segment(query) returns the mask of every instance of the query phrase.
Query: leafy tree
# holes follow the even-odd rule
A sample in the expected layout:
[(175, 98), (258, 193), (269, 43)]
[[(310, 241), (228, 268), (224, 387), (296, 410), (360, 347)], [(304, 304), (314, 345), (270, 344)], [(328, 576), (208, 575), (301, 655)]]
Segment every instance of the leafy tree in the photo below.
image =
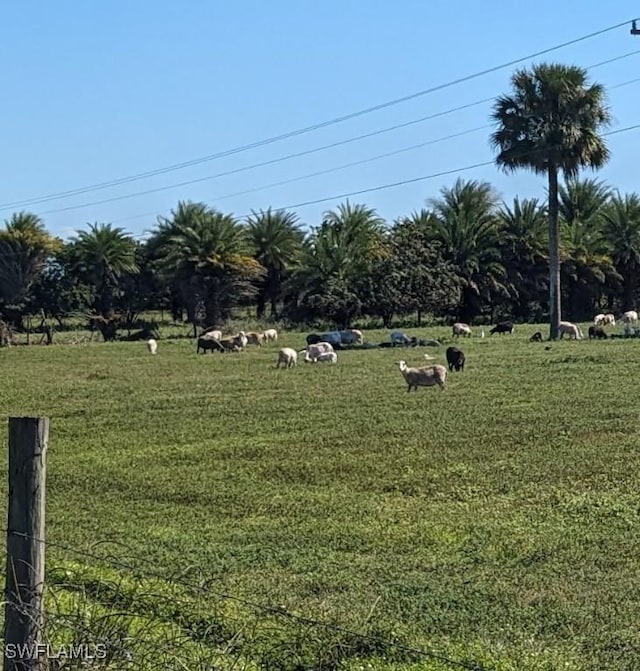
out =
[(269, 208), (265, 211), (261, 210), (257, 213), (252, 210), (252, 215), (248, 220), (248, 234), (254, 249), (254, 257), (267, 272), (260, 281), (257, 296), (257, 315), (259, 319), (263, 318), (267, 301), (270, 301), (272, 318), (276, 318), (278, 302), (281, 298), (283, 282), (286, 272), (295, 267), (300, 259), (304, 235), (298, 225), (298, 217), (293, 213), (282, 211), (273, 211)]
[(609, 160), (609, 152), (600, 134), (601, 130), (610, 124), (611, 116), (605, 102), (605, 92), (601, 85), (588, 83), (586, 70), (581, 67), (542, 63), (528, 69), (518, 69), (511, 78), (512, 92), (496, 99), (491, 117), (498, 127), (490, 138), (498, 153), (496, 163), (508, 172), (523, 168), (548, 176), (549, 246), (549, 272), (550, 338), (557, 339), (561, 317), (558, 179), (560, 171), (568, 178), (576, 175), (581, 168), (599, 169)]
[(233, 217), (210, 208), (202, 203), (180, 202), (170, 219), (161, 219), (156, 237), (151, 246), (159, 261), (163, 271), (180, 289), (187, 305), (189, 314), (195, 330), (197, 321), (195, 308), (199, 300), (204, 304), (205, 321), (207, 326), (217, 326), (230, 315), (231, 308), (245, 299), (254, 297), (256, 292), (255, 283), (265, 272), (259, 262), (252, 257), (250, 241), (246, 230)]
[(49, 257), (61, 248), (62, 242), (49, 234), (40, 218), (27, 212), (14, 213), (11, 218), (5, 221), (5, 228), (0, 233), (0, 305), (5, 313), (12, 312), (11, 316), (20, 321), (25, 302), (29, 297), (30, 288), (44, 268)]
[(603, 231), (610, 245), (612, 257), (618, 271), (623, 278), (623, 311), (634, 309), (640, 271), (640, 196), (636, 193), (622, 195), (618, 193), (610, 199), (601, 212)]
[(315, 229), (304, 243), (301, 266), (291, 280), (296, 289), (296, 301), (288, 306), (288, 315), (294, 314), (306, 319), (327, 318), (346, 328), (361, 312), (364, 303), (360, 297), (374, 264), (384, 254), (384, 238), (385, 222), (374, 210), (363, 205), (352, 205), (348, 201), (336, 210), (325, 212), (321, 226)]
[(135, 256), (134, 240), (121, 229), (110, 224), (95, 223), (88, 225), (88, 230), (78, 231), (76, 236), (70, 241), (69, 250), (72, 267), (79, 279), (93, 288), (93, 308), (99, 318), (96, 322), (105, 340), (115, 339), (116, 333), (116, 324), (114, 320), (114, 304), (123, 276), (138, 272)]
[(498, 195), (488, 182), (457, 180), (452, 188), (442, 187), (439, 198), (434, 198), (429, 201), (433, 214), (430, 220), (433, 234), (442, 245), (446, 257), (456, 268), (462, 283), (461, 302), (459, 308), (459, 318), (468, 323), (482, 310), (483, 300), (490, 300), (497, 295), (505, 296), (508, 292), (505, 285), (506, 271), (502, 264), (499, 246), (500, 230), (499, 220), (496, 214)]
[(547, 232), (547, 217), (546, 208), (535, 199), (520, 199), (516, 197), (510, 207), (504, 202), (498, 211), (501, 232), (500, 243), (502, 262), (506, 268), (508, 288), (513, 301), (509, 310), (514, 318), (526, 319), (540, 313), (540, 304), (547, 300), (543, 292), (547, 290), (548, 266), (546, 251), (548, 247)]
[(418, 312), (418, 327), (425, 312), (440, 316), (456, 309), (460, 299), (460, 284), (455, 267), (444, 259), (441, 245), (431, 237), (427, 223), (428, 215), (425, 211), (397, 221), (386, 237), (386, 253), (375, 263), (371, 278), (371, 286), (368, 312), (381, 316), (386, 327), (391, 328), (394, 313), (405, 315)]
[(33, 313), (40, 312), (44, 317), (55, 319), (62, 328), (63, 319), (74, 313), (87, 312), (93, 303), (94, 291), (87, 283), (82, 281), (74, 270), (74, 265), (70, 245), (63, 245), (61, 249), (48, 259), (39, 275), (30, 289), (29, 309)]

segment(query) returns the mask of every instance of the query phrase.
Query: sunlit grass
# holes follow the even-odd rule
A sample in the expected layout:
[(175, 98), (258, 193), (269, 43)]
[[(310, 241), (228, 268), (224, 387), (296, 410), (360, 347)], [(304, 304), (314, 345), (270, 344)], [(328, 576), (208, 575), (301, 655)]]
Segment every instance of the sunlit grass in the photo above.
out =
[[(140, 557), (139, 570), (171, 574), (195, 565), (216, 590), (360, 631), (375, 629), (387, 638), (479, 662), (496, 669), (630, 669), (639, 667), (640, 575), (639, 426), (636, 371), (640, 362), (640, 341), (568, 342), (529, 344), (535, 326), (519, 326), (514, 336), (474, 337), (457, 343), (468, 356), (464, 373), (449, 373), (446, 392), (431, 388), (409, 393), (395, 362), (402, 357), (411, 365), (424, 364), (425, 351), (444, 364), (444, 347), (340, 352), (337, 366), (299, 364), (295, 370), (276, 370), (277, 345), (236, 354), (196, 356), (192, 340), (160, 340), (158, 356), (149, 356), (142, 342), (0, 349), (0, 404), (4, 416), (42, 414), (51, 418), (48, 464), (48, 535), (51, 562), (83, 561), (55, 544), (86, 550), (97, 541), (114, 540), (127, 546), (121, 553)], [(374, 668), (448, 668), (375, 658)], [(279, 346), (303, 347), (304, 336), (281, 334)], [(409, 331), (424, 338), (449, 334), (442, 328)], [(284, 624), (280, 635), (294, 647), (293, 624)], [(366, 338), (375, 342), (388, 337), (382, 332), (368, 332)]]

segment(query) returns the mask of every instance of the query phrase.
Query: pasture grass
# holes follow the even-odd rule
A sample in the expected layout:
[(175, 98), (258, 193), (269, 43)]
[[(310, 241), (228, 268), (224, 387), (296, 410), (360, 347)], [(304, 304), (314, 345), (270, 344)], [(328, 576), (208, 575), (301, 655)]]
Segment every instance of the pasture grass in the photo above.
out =
[[(495, 671), (623, 670), (640, 668), (640, 536), (638, 391), (634, 372), (640, 362), (640, 340), (589, 342), (528, 343), (537, 326), (518, 326), (515, 335), (459, 339), (468, 361), (463, 373), (449, 373), (445, 393), (434, 388), (408, 393), (395, 361), (423, 366), (425, 351), (444, 364), (444, 347), (339, 352), (337, 366), (299, 364), (295, 370), (276, 370), (277, 345), (236, 354), (196, 356), (193, 340), (160, 340), (157, 357), (149, 356), (143, 343), (100, 343), (0, 349), (2, 416), (45, 415), (51, 419), (47, 490), (49, 585), (59, 595), (79, 592), (106, 608), (111, 603), (94, 584), (117, 584), (131, 612), (162, 617), (165, 632), (180, 629), (196, 642), (220, 651), (219, 668), (230, 668), (229, 658), (279, 669), (445, 670), (452, 665), (409, 651), (411, 647)], [(282, 609), (295, 616), (331, 623), (339, 629), (328, 629), (250, 606), (248, 602)], [(302, 334), (281, 334), (279, 346), (303, 347)], [(73, 588), (54, 577), (66, 566), (76, 578)], [(408, 329), (420, 337), (442, 336), (444, 329)], [(217, 639), (193, 634), (215, 624)], [(385, 331), (366, 332), (373, 343), (388, 338)], [(207, 579), (206, 589), (194, 597), (191, 584)], [(157, 581), (156, 575), (183, 576), (175, 581)], [(6, 453), (3, 449), (0, 465), (6, 482)], [(1, 422), (0, 439), (6, 444), (6, 422)], [(373, 637), (347, 635), (343, 629)]]

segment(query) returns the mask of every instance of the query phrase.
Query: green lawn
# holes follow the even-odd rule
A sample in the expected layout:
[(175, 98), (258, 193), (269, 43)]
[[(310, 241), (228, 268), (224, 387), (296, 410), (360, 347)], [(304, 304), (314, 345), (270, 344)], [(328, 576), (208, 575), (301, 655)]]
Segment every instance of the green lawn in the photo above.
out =
[[(640, 436), (638, 382), (640, 340), (589, 342), (528, 343), (535, 326), (518, 326), (514, 335), (459, 340), (468, 360), (464, 373), (449, 373), (446, 392), (431, 388), (408, 394), (396, 360), (422, 365), (425, 351), (444, 364), (444, 347), (340, 352), (337, 366), (302, 364), (292, 370), (275, 370), (276, 345), (237, 354), (196, 356), (192, 340), (161, 340), (157, 357), (149, 356), (143, 343), (88, 344), (0, 349), (2, 416), (41, 414), (51, 417), (48, 462), (48, 562), (52, 593), (66, 596), (56, 607), (80, 608), (67, 589), (57, 585), (61, 568), (69, 568), (89, 603), (110, 603), (98, 581), (117, 581), (131, 611), (158, 616), (173, 633), (186, 631), (197, 645), (230, 646), (217, 662), (223, 668), (261, 662), (269, 668), (419, 669), (442, 670), (456, 667), (414, 655), (392, 641), (498, 671), (640, 669)], [(135, 572), (72, 553), (57, 544), (130, 563), (142, 573), (185, 574), (187, 582), (209, 579), (207, 594), (134, 580)], [(217, 593), (283, 608), (292, 613), (383, 638), (377, 642), (255, 610), (241, 601), (218, 598)], [(304, 346), (303, 334), (282, 334), (278, 346)], [(448, 328), (408, 330), (422, 337), (440, 336)], [(217, 634), (209, 638), (192, 633), (215, 621)], [(365, 333), (374, 343), (387, 337), (382, 331)], [(6, 450), (2, 450), (2, 477), (6, 481)], [(6, 422), (2, 420), (0, 440), (6, 445)]]

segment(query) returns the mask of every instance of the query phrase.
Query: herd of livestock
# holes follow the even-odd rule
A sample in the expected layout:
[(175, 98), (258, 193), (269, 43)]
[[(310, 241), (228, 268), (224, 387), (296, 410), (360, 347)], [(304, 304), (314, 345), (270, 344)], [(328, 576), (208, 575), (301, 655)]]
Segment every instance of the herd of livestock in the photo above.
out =
[[(356, 329), (309, 334), (306, 338), (306, 347), (298, 351), (289, 347), (279, 348), (276, 368), (290, 368), (296, 366), (299, 354), (304, 354), (304, 363), (337, 363), (336, 350), (358, 348), (440, 346), (441, 342), (433, 339), (425, 340), (410, 336), (400, 331), (391, 331), (390, 340), (377, 345), (365, 342), (361, 331)], [(197, 339), (196, 352), (241, 352), (250, 344), (260, 347), (269, 342), (277, 343), (278, 335), (276, 329), (268, 329), (262, 332), (249, 332), (239, 331), (236, 335), (223, 337), (222, 331), (212, 328), (204, 331)], [(447, 368), (437, 363), (420, 367), (408, 367), (406, 361), (401, 360), (396, 363), (407, 384), (407, 391), (416, 390), (420, 386), (428, 387), (437, 386), (444, 391), (447, 372)], [(603, 327), (616, 324), (615, 316), (611, 313), (595, 315), (592, 325), (588, 329), (589, 339), (605, 339), (609, 337)], [(464, 351), (452, 346), (445, 351), (449, 371), (464, 371), (465, 358)], [(618, 319), (624, 325), (625, 335), (640, 335), (637, 325), (639, 316), (636, 311), (627, 311)], [(579, 325), (566, 321), (561, 321), (559, 327), (560, 339), (567, 335), (572, 339), (579, 340), (584, 337)], [(458, 322), (452, 325), (452, 335), (457, 338), (473, 336), (473, 331), (469, 324)], [(510, 320), (496, 324), (488, 334), (514, 334), (514, 324)], [(149, 339), (146, 345), (151, 354), (157, 354), (157, 340)], [(542, 333), (538, 331), (531, 336), (530, 342), (543, 342)], [(424, 354), (426, 359), (434, 359), (428, 354)], [(485, 337), (484, 328), (480, 336)]]

